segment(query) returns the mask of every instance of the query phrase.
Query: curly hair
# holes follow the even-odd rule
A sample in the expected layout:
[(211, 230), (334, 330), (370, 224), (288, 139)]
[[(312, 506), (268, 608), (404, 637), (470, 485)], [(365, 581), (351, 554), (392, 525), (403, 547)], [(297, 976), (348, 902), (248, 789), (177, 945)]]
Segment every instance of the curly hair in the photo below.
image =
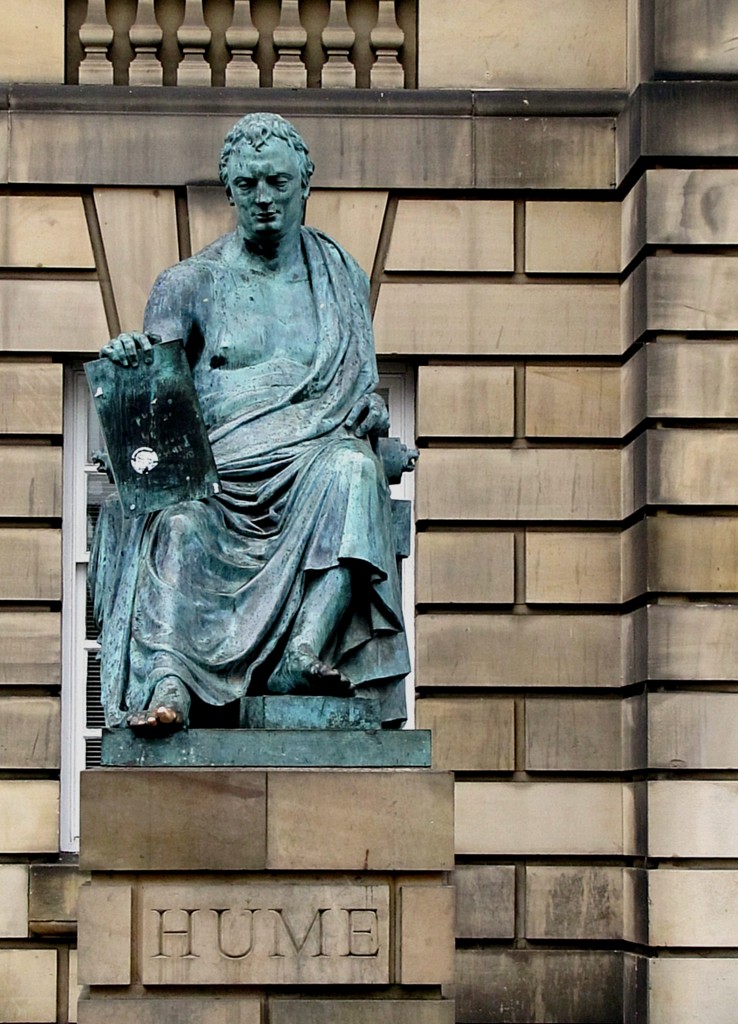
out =
[(228, 188), (228, 163), (231, 155), (243, 145), (251, 146), (257, 153), (272, 137), (284, 141), (292, 148), (297, 157), (303, 189), (307, 189), (315, 166), (309, 157), (308, 147), (293, 125), (280, 115), (260, 112), (245, 115), (231, 128), (226, 137), (221, 151), (219, 165), (219, 175), (224, 186)]

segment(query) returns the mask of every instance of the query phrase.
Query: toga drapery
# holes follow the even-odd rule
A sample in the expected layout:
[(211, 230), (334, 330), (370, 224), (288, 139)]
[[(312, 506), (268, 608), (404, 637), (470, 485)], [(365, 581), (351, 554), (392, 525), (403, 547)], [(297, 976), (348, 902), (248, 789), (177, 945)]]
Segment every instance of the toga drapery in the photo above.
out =
[(380, 697), (385, 723), (399, 723), (405, 716), (403, 679), (409, 669), (385, 475), (367, 440), (357, 438), (343, 425), (357, 400), (374, 390), (377, 380), (366, 276), (340, 246), (318, 231), (302, 228), (301, 241), (319, 328), (314, 357), (309, 367), (280, 352), (251, 367), (213, 370), (225, 338), (239, 328), (231, 300), (237, 271), (222, 255), (233, 236), (227, 236), (162, 274), (153, 288), (145, 316), (145, 330), (167, 338), (191, 338), (195, 324), (201, 348), (192, 372), (222, 484), (222, 494), (200, 501), (186, 502), (126, 522), (116, 503), (107, 505), (99, 521), (91, 553), (90, 582), (96, 616), (101, 623), (102, 697), (108, 725), (120, 725), (129, 711), (147, 708), (158, 679), (174, 674), (207, 703), (222, 705), (251, 692), (264, 692), (269, 672), (275, 667), (297, 613), (309, 574), (340, 566), (351, 569), (352, 597), (349, 612), (334, 636), (328, 659), (365, 695)]

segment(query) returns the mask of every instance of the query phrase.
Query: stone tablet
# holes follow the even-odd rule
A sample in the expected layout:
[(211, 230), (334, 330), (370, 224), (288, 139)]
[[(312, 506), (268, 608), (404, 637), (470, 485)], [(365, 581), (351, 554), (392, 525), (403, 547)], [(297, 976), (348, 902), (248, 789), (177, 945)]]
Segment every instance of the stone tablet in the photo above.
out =
[(219, 479), (183, 345), (177, 340), (154, 345), (151, 351), (153, 364), (124, 368), (105, 358), (85, 364), (85, 370), (105, 438), (114, 477), (124, 514), (128, 517), (162, 509), (177, 502), (207, 497), (220, 491)]

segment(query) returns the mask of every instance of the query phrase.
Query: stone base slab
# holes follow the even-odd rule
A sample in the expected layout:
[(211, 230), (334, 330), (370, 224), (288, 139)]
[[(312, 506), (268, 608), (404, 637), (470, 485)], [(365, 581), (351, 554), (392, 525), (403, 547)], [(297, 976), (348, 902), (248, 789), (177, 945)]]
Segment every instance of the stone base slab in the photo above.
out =
[(240, 699), (240, 726), (245, 729), (281, 729), (304, 730), (308, 729), (333, 730), (350, 729), (377, 730), (382, 728), (380, 701), (375, 698), (282, 695), (272, 696), (245, 697)]
[(143, 738), (124, 728), (103, 732), (101, 762), (103, 766), (142, 767), (286, 767), (291, 768), (330, 767), (429, 767), (431, 763), (431, 732), (424, 730), (316, 729), (257, 728), (253, 729), (198, 729), (181, 731), (165, 737)]

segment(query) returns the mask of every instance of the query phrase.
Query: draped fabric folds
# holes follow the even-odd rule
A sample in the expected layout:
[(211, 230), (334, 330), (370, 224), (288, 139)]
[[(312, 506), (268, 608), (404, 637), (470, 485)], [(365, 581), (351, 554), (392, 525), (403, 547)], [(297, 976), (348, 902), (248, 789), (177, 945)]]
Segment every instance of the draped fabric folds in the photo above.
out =
[(239, 329), (228, 301), (234, 287), (233, 267), (224, 256), (234, 236), (227, 236), (160, 276), (148, 303), (144, 329), (165, 337), (186, 337), (196, 321), (204, 346), (192, 371), (221, 479), (222, 494), (200, 501), (182, 503), (131, 521), (122, 520), (117, 501), (104, 507), (94, 539), (89, 573), (95, 613), (102, 626), (102, 697), (108, 725), (120, 725), (129, 711), (146, 708), (157, 680), (174, 674), (207, 703), (221, 705), (264, 688), (289, 635), (310, 575), (338, 566), (350, 568), (353, 594), (349, 613), (333, 637), (330, 660), (366, 695), (381, 697), (384, 721), (395, 724), (405, 718), (403, 678), (409, 670), (393, 541), (387, 479), (368, 442), (346, 429), (345, 421), (357, 401), (375, 388), (377, 377), (365, 274), (335, 242), (315, 230), (303, 228), (301, 238), (318, 323), (318, 337), (311, 365), (294, 362), (283, 351), (252, 367), (217, 370), (210, 361), (227, 332)]

